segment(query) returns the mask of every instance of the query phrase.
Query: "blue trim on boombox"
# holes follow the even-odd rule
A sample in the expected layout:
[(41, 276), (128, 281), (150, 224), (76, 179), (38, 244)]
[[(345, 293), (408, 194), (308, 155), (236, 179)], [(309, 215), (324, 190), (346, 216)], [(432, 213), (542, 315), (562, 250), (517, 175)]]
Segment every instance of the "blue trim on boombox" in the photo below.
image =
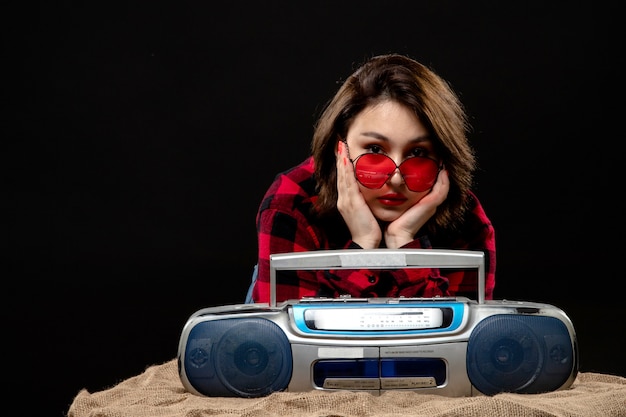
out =
[[(295, 326), (303, 333), (310, 335), (357, 336), (364, 337), (394, 335), (400, 335), (405, 336), (409, 335), (430, 334), (449, 332), (455, 331), (462, 325), (465, 311), (468, 307), (466, 302), (421, 302), (417, 303), (381, 304), (363, 304), (353, 305), (347, 304), (339, 306), (335, 303), (301, 304), (294, 304), (290, 306)], [(357, 330), (353, 331), (339, 330), (320, 330), (309, 327), (305, 318), (305, 312), (309, 310), (332, 309), (339, 309), (343, 310), (352, 309), (356, 309), (363, 310), (364, 308), (371, 309), (383, 308), (387, 309), (392, 308), (406, 309), (414, 308), (418, 309), (429, 308), (445, 309), (452, 310), (452, 318), (448, 325), (443, 327), (422, 329), (404, 330), (386, 330), (382, 329), (372, 330)]]

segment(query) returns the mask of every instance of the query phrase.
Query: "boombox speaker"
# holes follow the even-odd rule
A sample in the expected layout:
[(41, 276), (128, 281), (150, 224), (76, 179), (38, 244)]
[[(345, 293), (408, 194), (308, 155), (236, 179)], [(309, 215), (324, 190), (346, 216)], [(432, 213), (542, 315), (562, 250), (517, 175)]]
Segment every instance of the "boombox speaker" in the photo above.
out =
[(186, 323), (179, 342), (178, 363), (181, 380), (186, 389), (197, 395), (218, 396), (261, 397), (277, 391), (338, 390), (364, 391), (378, 394), (387, 390), (407, 390), (453, 396), (492, 395), (503, 392), (531, 394), (566, 389), (573, 383), (578, 371), (578, 349), (573, 325), (565, 313), (555, 306), (533, 302), (484, 300), (483, 252), (448, 250), (402, 250), (378, 249), (374, 250), (335, 250), (273, 255), (271, 259), (271, 282), (274, 289), (276, 271), (282, 269), (335, 269), (411, 267), (476, 268), (479, 278), (479, 292), (476, 300), (460, 297), (414, 298), (308, 298), (277, 303), (272, 293), (270, 303), (244, 304), (205, 308), (193, 314)]

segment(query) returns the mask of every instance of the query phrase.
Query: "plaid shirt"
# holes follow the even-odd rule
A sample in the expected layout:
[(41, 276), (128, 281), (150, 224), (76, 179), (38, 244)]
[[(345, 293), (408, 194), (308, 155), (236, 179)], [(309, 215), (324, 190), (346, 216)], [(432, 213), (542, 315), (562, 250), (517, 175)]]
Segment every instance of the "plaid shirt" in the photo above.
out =
[[(313, 160), (310, 156), (300, 164), (278, 175), (263, 198), (256, 219), (259, 249), (258, 274), (252, 295), (253, 302), (269, 302), (270, 289), (269, 284), (269, 254), (332, 249), (360, 249), (351, 239), (351, 235), (341, 216), (322, 219), (310, 213), (316, 199)], [(478, 286), (476, 270), (461, 270), (429, 268), (409, 268), (392, 270), (357, 270), (311, 271), (277, 271), (276, 284), (276, 300), (299, 299), (303, 297), (338, 297), (344, 295), (355, 297), (401, 297), (466, 296), (476, 300)], [(495, 282), (495, 237), (493, 227), (474, 194), (470, 192), (471, 204), (461, 228), (452, 235), (432, 237), (420, 235), (402, 248), (431, 248), (476, 250), (485, 252), (485, 299), (492, 299)]]

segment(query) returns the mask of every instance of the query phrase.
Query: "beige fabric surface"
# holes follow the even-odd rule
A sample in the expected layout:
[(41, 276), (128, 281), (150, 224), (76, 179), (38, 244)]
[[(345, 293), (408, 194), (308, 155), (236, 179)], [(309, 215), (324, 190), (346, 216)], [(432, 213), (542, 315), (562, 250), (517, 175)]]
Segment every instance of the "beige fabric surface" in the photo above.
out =
[(145, 417), (206, 417), (237, 416), (262, 417), (295, 416), (304, 417), (357, 417), (420, 416), (439, 417), (468, 416), (473, 417), (542, 416), (626, 417), (626, 377), (595, 373), (579, 373), (571, 388), (542, 394), (500, 394), (490, 397), (483, 396), (455, 398), (405, 391), (392, 391), (377, 395), (359, 392), (337, 391), (330, 392), (314, 391), (302, 393), (279, 392), (260, 398), (201, 397), (187, 392), (180, 381), (175, 360), (148, 367), (142, 374), (129, 378), (110, 388), (99, 392), (91, 393), (83, 389), (77, 394), (69, 408), (68, 417), (120, 417), (124, 416)]

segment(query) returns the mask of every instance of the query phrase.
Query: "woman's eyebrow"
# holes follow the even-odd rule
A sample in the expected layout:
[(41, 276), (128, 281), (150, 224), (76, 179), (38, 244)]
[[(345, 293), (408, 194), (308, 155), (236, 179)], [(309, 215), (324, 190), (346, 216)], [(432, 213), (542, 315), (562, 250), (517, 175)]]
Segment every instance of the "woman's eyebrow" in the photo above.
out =
[(366, 132), (362, 132), (361, 135), (374, 138), (380, 140), (388, 142), (389, 140), (389, 138), (384, 135), (377, 132), (374, 132), (368, 131)]
[[(377, 139), (382, 141), (389, 142), (390, 140), (388, 137), (380, 133), (371, 131), (365, 131), (367, 132), (362, 132), (360, 133), (361, 135)], [(430, 134), (425, 134), (427, 135), (419, 136), (409, 140), (409, 144), (410, 143), (431, 142), (432, 140)]]

